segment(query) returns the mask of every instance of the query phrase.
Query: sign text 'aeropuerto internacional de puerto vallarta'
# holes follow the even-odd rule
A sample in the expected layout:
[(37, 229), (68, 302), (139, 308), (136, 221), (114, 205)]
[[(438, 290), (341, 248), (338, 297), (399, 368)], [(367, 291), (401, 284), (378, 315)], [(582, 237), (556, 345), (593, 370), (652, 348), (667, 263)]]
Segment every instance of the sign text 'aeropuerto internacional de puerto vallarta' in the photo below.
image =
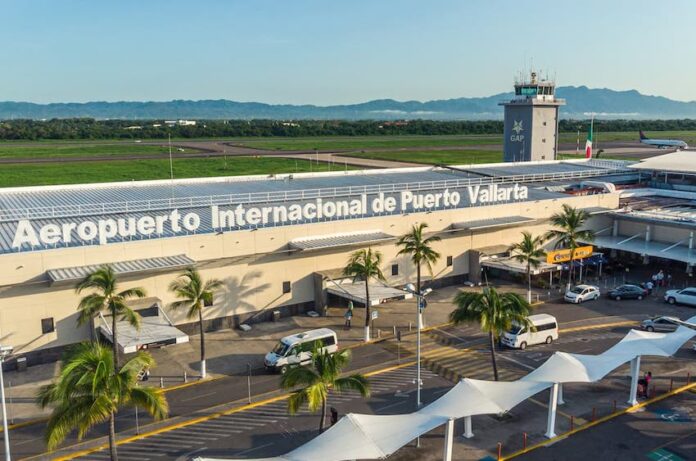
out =
[(49, 219), (34, 220), (18, 219), (12, 245), (13, 249), (89, 245), (164, 236), (171, 236), (227, 230), (297, 224), (337, 219), (352, 219), (364, 217), (495, 204), (528, 199), (528, 186), (491, 184), (466, 186), (461, 191), (446, 189), (435, 192), (421, 192), (405, 191), (390, 193), (365, 194), (343, 198), (316, 198), (287, 203), (272, 203), (255, 206), (249, 204), (215, 205), (203, 209), (187, 210), (174, 209), (155, 214), (137, 212), (112, 216), (102, 216), (69, 220), (63, 218), (58, 222), (53, 222)]

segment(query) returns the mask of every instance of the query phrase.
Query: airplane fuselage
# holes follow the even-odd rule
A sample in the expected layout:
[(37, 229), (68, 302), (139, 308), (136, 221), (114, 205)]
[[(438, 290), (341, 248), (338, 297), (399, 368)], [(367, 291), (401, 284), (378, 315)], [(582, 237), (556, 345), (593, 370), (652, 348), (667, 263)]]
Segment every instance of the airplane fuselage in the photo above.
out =
[(670, 148), (668, 147), (683, 149), (687, 149), (689, 145), (685, 142), (680, 140), (660, 139), (642, 139), (639, 141), (643, 144), (655, 146), (661, 148)]

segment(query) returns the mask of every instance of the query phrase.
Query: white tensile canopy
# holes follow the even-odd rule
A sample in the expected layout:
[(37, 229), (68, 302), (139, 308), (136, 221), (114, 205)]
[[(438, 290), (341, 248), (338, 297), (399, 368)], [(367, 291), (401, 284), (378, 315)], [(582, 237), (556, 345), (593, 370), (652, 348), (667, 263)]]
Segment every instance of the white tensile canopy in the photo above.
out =
[[(257, 459), (253, 461), (342, 461), (360, 459), (383, 459), (416, 438), (453, 419), (484, 414), (496, 414), (508, 411), (526, 399), (558, 383), (598, 381), (618, 367), (640, 356), (671, 356), (686, 342), (696, 335), (696, 331), (680, 325), (674, 333), (655, 333), (632, 330), (618, 343), (603, 353), (595, 356), (557, 352), (538, 368), (519, 380), (510, 382), (501, 382), (464, 379), (443, 396), (415, 413), (392, 415), (376, 415), (348, 414), (332, 427), (311, 441), (280, 457)], [(198, 461), (217, 461), (212, 458), (197, 458)], [(696, 324), (696, 316), (686, 321)]]

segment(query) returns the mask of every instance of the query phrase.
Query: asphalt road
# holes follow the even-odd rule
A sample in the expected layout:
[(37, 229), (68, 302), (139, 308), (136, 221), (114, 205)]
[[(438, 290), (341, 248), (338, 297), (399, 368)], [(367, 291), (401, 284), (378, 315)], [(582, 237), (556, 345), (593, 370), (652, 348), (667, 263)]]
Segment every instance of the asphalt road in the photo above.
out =
[[(626, 319), (637, 321), (653, 314), (667, 314), (687, 318), (696, 314), (696, 309), (678, 306), (670, 306), (652, 297), (641, 301), (611, 301), (604, 299), (577, 305), (561, 303), (546, 303), (539, 310), (556, 315), (562, 328), (581, 328), (591, 325), (610, 323)], [(460, 326), (434, 331), (424, 341), (424, 365), (428, 359), (435, 365), (440, 365), (435, 359), (429, 359), (428, 347), (432, 348), (441, 361), (446, 361), (448, 368), (430, 367), (453, 380), (459, 375), (489, 379), (490, 368), (484, 339), (476, 327)], [(233, 376), (166, 393), (171, 407), (172, 422), (198, 415), (210, 414), (231, 402), (245, 403), (247, 392), (247, 376)], [(531, 348), (526, 351), (501, 351), (499, 362), (519, 375), (537, 367), (555, 350), (583, 353), (598, 353), (608, 348), (624, 335), (628, 327), (561, 333), (559, 341), (551, 345)], [(243, 451), (254, 448), (253, 455), (271, 453), (261, 446), (270, 443), (257, 434), (248, 437), (216, 438), (213, 444), (203, 438), (202, 443), (178, 448), (174, 458), (163, 457), (158, 459), (173, 459), (186, 453), (184, 448), (199, 449)], [(389, 341), (354, 349), (351, 370), (383, 367), (396, 362), (394, 343)], [(12, 451), (16, 460), (39, 455), (45, 451), (42, 439), (43, 424), (11, 430)], [(258, 401), (278, 389), (278, 376), (255, 370), (252, 380), (253, 401)], [(304, 416), (285, 421), (289, 426), (279, 432), (298, 435), (282, 446), (287, 448), (301, 443), (313, 434), (311, 424), (303, 427)], [(370, 407), (382, 413), (382, 404), (398, 406), (404, 397), (375, 393), (378, 403), (366, 402)], [(116, 430), (122, 433), (135, 428), (135, 415), (131, 410), (119, 413)], [(404, 391), (413, 388), (412, 380), (396, 373), (395, 378)], [(465, 347), (479, 348), (479, 357), (463, 354), (456, 349)], [(93, 438), (105, 435), (105, 427), (99, 426), (88, 435)], [(140, 413), (139, 422), (141, 427), (147, 426), (151, 421)], [(356, 402), (349, 402), (350, 411), (363, 411)], [(439, 387), (452, 383), (441, 378), (433, 379)], [(408, 360), (409, 350), (399, 349), (403, 360)], [(74, 444), (76, 440), (72, 438), (65, 442), (66, 447)], [(445, 340), (452, 350), (443, 352)], [(275, 451), (279, 445), (274, 443), (267, 448)], [(272, 425), (268, 437), (274, 434)], [(313, 419), (306, 415), (308, 421)]]
[(669, 399), (653, 404), (643, 411), (624, 415), (600, 425), (582, 432), (548, 447), (539, 449), (519, 457), (518, 460), (551, 461), (561, 460), (572, 461), (581, 461), (595, 456), (600, 449), (602, 453), (601, 461), (631, 461), (641, 459), (650, 459), (663, 461), (696, 460), (696, 393), (686, 392)]
[[(294, 416), (288, 415), (285, 401), (279, 401), (257, 408), (219, 417), (194, 426), (185, 427), (154, 436), (119, 447), (119, 460), (134, 461), (187, 459), (194, 456), (217, 457), (255, 457), (280, 455), (306, 442), (318, 434), (319, 415), (304, 411)], [(408, 412), (415, 410), (415, 395), (413, 391), (415, 376), (415, 367), (411, 366), (381, 374), (370, 379), (373, 396), (365, 401), (357, 392), (331, 396), (328, 406), (337, 408), (340, 415), (350, 412), (392, 414)], [(427, 402), (434, 400), (451, 387), (451, 383), (424, 369), (422, 377), (424, 387), (423, 400)], [(74, 459), (85, 460), (108, 460), (108, 452), (103, 451)]]
[[(244, 405), (248, 396), (247, 376), (226, 377), (168, 392), (166, 396), (170, 406), (170, 419), (192, 415), (198, 412), (209, 412), (217, 406), (238, 401)], [(43, 437), (44, 424), (37, 424), (11, 430), (11, 452), (14, 458), (19, 459), (40, 455), (46, 451)], [(354, 349), (352, 360), (347, 370), (368, 369), (377, 365), (394, 361), (397, 357), (376, 344)], [(251, 380), (253, 400), (257, 401), (271, 395), (279, 390), (279, 375), (262, 370), (253, 370)], [(121, 411), (117, 416), (116, 431), (121, 432), (136, 428), (135, 412), (129, 409)], [(108, 435), (108, 426), (100, 425), (90, 431), (89, 438), (97, 438)], [(153, 422), (151, 418), (147, 416), (141, 411), (138, 415), (138, 424), (143, 427)], [(63, 445), (71, 445), (78, 442), (75, 437), (69, 437)]]

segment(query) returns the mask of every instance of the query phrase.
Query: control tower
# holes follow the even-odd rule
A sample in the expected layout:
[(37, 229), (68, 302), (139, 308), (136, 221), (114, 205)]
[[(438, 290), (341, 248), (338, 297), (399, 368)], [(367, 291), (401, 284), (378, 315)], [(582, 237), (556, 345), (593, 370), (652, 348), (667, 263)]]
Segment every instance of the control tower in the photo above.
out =
[(558, 139), (558, 121), (559, 107), (565, 104), (565, 100), (555, 98), (555, 83), (551, 81), (538, 79), (536, 72), (532, 72), (529, 81), (520, 80), (515, 83), (515, 94), (514, 99), (500, 103), (504, 108), (504, 162), (511, 162), (552, 160), (556, 158)]

